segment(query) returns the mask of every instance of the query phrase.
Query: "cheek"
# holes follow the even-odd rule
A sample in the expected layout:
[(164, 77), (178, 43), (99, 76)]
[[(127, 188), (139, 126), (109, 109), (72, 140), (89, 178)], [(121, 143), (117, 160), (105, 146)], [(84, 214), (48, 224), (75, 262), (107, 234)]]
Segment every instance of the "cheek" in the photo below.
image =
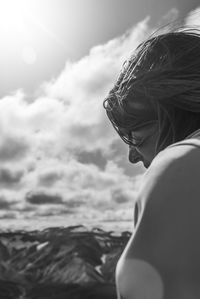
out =
[(152, 136), (150, 140), (142, 146), (139, 149), (138, 147), (138, 152), (149, 160), (153, 159), (155, 155), (156, 144), (157, 140), (157, 136)]
[(138, 153), (142, 156), (143, 156), (144, 159), (148, 161), (152, 160), (152, 159), (154, 156), (154, 152), (155, 150), (153, 145), (151, 144), (147, 144), (149, 145), (146, 145), (140, 148), (137, 148)]

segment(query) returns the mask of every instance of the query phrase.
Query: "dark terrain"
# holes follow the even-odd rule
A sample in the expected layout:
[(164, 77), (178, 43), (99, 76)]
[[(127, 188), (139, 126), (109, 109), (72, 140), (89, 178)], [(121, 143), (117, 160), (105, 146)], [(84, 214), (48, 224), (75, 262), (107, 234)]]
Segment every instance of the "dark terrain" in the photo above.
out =
[(117, 234), (112, 231), (106, 231), (96, 228), (89, 230), (82, 226), (75, 226), (71, 227), (65, 227), (49, 228), (39, 231), (4, 231), (0, 232), (0, 299), (116, 299), (115, 281), (114, 274), (117, 261), (121, 254), (131, 234), (128, 231)]

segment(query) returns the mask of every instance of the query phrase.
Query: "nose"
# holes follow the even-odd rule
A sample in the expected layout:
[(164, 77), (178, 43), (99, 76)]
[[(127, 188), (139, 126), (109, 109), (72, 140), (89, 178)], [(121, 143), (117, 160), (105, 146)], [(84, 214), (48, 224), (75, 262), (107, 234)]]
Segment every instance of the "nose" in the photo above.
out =
[(143, 160), (142, 157), (138, 152), (135, 147), (131, 146), (129, 146), (129, 155), (128, 157), (130, 162), (132, 163), (136, 163)]

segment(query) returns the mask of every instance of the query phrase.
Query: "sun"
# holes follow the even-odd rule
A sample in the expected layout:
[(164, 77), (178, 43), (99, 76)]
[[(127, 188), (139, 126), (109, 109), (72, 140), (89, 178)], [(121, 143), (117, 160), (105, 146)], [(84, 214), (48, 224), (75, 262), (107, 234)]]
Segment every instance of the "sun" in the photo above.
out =
[(1, 45), (0, 49), (1, 55), (3, 47), (5, 52), (9, 49), (19, 52), (22, 59), (26, 64), (34, 64), (37, 60), (37, 48), (41, 49), (47, 46), (44, 43), (44, 36), (45, 36), (54, 43), (64, 48), (65, 44), (61, 41), (58, 38), (52, 31), (47, 24), (55, 23), (56, 17), (50, 20), (52, 8), (45, 2), (33, 0), (0, 0), (0, 37)]
[(31, 45), (31, 36), (29, 26), (27, 26), (27, 20), (30, 15), (30, 13), (28, 5), (31, 1), (19, 0), (0, 0), (0, 36), (2, 48), (4, 47), (5, 50), (19, 52), (19, 55), (25, 64), (34, 64), (36, 61), (36, 53), (35, 49)]
[(15, 38), (24, 38), (26, 33), (25, 19), (26, 15), (27, 6), (26, 1), (22, 0), (0, 0), (0, 32), (1, 36), (5, 39), (15, 40)]

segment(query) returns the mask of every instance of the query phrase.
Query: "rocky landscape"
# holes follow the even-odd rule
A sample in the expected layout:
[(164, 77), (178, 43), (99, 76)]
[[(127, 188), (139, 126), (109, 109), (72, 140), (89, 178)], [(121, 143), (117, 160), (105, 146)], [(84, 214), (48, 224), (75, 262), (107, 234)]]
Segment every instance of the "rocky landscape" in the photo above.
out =
[(73, 226), (69, 227), (53, 227), (42, 230), (28, 231), (0, 231), (0, 299), (112, 299), (116, 298), (115, 283), (114, 274), (117, 261), (130, 237), (131, 233), (127, 231), (120, 233), (116, 233), (112, 231), (105, 231), (98, 228), (88, 229), (83, 226)]

